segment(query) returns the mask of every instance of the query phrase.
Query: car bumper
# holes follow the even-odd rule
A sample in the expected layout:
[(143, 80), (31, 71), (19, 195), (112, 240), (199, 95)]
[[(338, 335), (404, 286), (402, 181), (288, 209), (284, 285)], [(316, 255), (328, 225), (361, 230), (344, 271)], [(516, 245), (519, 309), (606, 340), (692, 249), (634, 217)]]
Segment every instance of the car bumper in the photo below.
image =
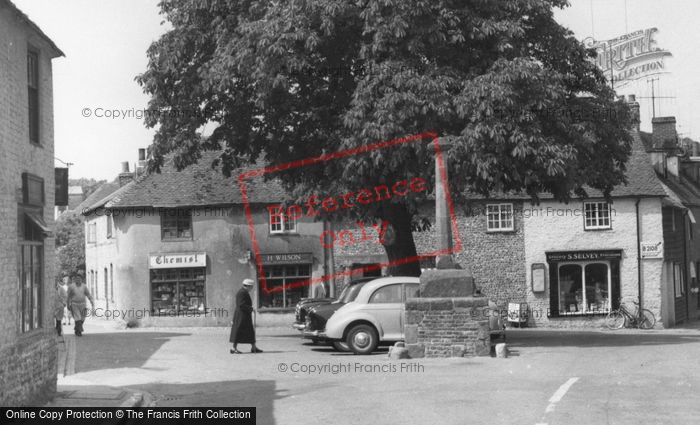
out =
[(296, 323), (292, 324), (292, 327), (297, 330), (302, 331), (306, 328), (306, 325), (303, 323)]
[(316, 330), (314, 331), (303, 331), (303, 337), (307, 339), (325, 340), (329, 340), (329, 339), (325, 333), (326, 332)]

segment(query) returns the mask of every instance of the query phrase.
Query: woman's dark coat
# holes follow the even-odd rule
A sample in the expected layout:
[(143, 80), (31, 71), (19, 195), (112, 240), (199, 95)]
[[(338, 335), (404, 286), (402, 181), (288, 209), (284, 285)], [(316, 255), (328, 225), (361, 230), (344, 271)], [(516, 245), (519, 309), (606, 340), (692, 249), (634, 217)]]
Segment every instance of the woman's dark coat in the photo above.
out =
[(255, 332), (252, 320), (252, 314), (253, 310), (251, 297), (246, 289), (241, 288), (236, 295), (236, 309), (234, 313), (232, 326), (230, 336), (230, 342), (235, 344), (240, 343), (244, 343), (255, 344)]

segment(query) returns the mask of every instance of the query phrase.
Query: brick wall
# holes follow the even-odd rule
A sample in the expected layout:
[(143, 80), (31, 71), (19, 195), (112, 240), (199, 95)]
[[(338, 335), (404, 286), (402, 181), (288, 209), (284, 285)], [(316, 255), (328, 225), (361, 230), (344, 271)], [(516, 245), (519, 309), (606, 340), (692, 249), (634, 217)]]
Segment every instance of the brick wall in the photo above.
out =
[[(43, 286), (40, 290), (41, 328), (22, 334), (19, 325), (20, 304), (17, 263), (18, 243), (18, 206), (21, 201), (22, 173), (26, 172), (41, 177), (44, 181), (45, 205), (43, 209), (43, 219), (53, 229), (54, 189), (54, 175), (53, 110), (51, 57), (56, 54), (44, 39), (33, 33), (12, 8), (0, 3), (0, 153), (0, 252), (0, 299), (4, 300), (0, 314), (0, 405), (22, 405), (39, 403), (52, 395), (56, 384), (56, 344), (51, 311), (54, 294), (54, 237), (44, 239)], [(27, 94), (27, 49), (31, 45), (39, 54), (40, 146), (30, 144), (28, 135)]]
[(461, 357), (486, 356), (490, 354), (490, 339), (488, 317), (483, 313), (488, 304), (486, 297), (477, 298), (420, 298), (410, 299), (406, 302), (405, 321), (405, 335), (406, 345), (412, 357)]

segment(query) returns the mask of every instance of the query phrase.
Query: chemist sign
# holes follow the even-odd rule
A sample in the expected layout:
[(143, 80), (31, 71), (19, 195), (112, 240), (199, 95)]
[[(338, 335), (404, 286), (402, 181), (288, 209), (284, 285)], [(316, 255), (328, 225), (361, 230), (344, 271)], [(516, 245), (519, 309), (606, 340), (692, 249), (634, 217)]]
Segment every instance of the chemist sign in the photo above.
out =
[(615, 84), (620, 84), (658, 73), (666, 72), (665, 57), (672, 56), (670, 52), (657, 46), (656, 38), (657, 28), (639, 30), (610, 40), (600, 41), (589, 38), (583, 40), (585, 47), (595, 49), (597, 53), (595, 60), (596, 65), (602, 69), (607, 79), (612, 77)]

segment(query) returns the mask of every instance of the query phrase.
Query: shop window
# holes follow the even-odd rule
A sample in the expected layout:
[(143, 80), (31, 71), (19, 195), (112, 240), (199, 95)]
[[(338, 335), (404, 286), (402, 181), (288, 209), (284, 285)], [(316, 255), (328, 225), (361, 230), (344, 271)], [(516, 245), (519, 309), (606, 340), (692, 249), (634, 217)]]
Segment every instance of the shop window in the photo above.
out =
[(560, 264), (558, 268), (558, 315), (606, 313), (610, 310), (610, 302), (612, 290), (611, 276), (609, 263), (568, 263)]
[(44, 180), (40, 177), (27, 173), (22, 173), (22, 185), (23, 205), (41, 207), (45, 205), (44, 184)]
[(161, 212), (161, 234), (162, 240), (173, 240), (192, 239), (192, 214), (190, 210), (184, 209), (169, 209)]
[(295, 217), (288, 215), (284, 213), (282, 208), (277, 208), (272, 207), (268, 208), (269, 214), (269, 228), (271, 234), (288, 233), (296, 232), (297, 222)]
[(39, 132), (40, 124), (39, 113), (40, 109), (39, 98), (39, 56), (37, 52), (30, 50), (27, 54), (27, 75), (28, 97), (28, 109), (29, 141), (34, 144), (40, 144), (40, 136)]
[(503, 204), (489, 204), (486, 206), (487, 220), (487, 231), (491, 232), (508, 231), (514, 231), (513, 204), (507, 203)]
[(156, 315), (172, 315), (185, 313), (204, 312), (206, 308), (205, 293), (205, 268), (174, 268), (172, 269), (157, 269), (151, 270), (152, 312)]
[(584, 230), (594, 230), (609, 229), (611, 228), (610, 205), (605, 202), (584, 202)]
[(18, 277), (20, 298), (20, 327), (22, 332), (27, 332), (41, 327), (42, 319), (42, 312), (43, 264), (43, 239), (46, 231), (28, 214), (20, 214), (20, 222), (17, 226), (24, 231), (20, 233), (18, 252)]
[(264, 266), (263, 271), (267, 288), (267, 293), (259, 287), (259, 308), (293, 308), (301, 299), (309, 296), (309, 287), (308, 282), (311, 277), (311, 264), (299, 264), (297, 265), (284, 265)]

